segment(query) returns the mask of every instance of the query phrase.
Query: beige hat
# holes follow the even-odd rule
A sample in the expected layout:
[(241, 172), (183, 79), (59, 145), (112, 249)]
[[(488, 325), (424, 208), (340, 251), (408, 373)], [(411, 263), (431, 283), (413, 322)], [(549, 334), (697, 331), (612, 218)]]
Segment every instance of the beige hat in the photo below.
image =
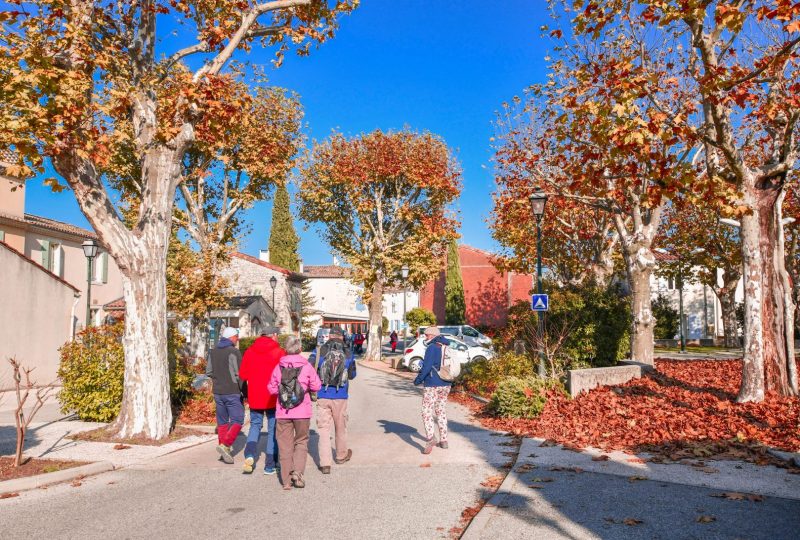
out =
[(424, 334), (424, 335), (428, 336), (435, 337), (440, 335), (440, 331), (438, 327), (436, 326), (430, 326), (425, 329)]

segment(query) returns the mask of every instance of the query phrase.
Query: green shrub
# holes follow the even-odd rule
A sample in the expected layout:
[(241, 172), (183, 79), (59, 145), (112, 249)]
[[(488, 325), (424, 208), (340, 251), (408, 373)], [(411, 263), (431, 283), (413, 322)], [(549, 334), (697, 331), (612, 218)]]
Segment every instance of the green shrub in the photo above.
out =
[(654, 328), (654, 335), (655, 339), (674, 339), (675, 335), (679, 333), (679, 314), (677, 310), (673, 308), (669, 299), (663, 295), (660, 294), (656, 299), (652, 301), (651, 307), (653, 315), (656, 320)]
[(248, 337), (240, 338), (238, 348), (243, 354), (248, 348), (252, 346), (252, 345), (259, 336), (252, 337)]
[(387, 317), (383, 316), (382, 319), (382, 333), (385, 334), (388, 332), (389, 326), (389, 321)]
[(548, 392), (555, 389), (563, 392), (563, 387), (559, 382), (534, 376), (526, 377), (509, 377), (501, 380), (491, 398), (488, 409), (494, 414), (501, 417), (524, 418), (533, 418), (540, 415), (548, 399)]
[(302, 334), (301, 337), (302, 343), (302, 347), (303, 351), (311, 351), (315, 348), (317, 344), (317, 340), (315, 335), (310, 334)]
[(420, 326), (428, 326), (437, 324), (436, 316), (433, 312), (424, 308), (416, 307), (407, 312), (405, 319), (409, 326), (409, 331), (415, 334)]
[(490, 360), (476, 360), (464, 365), (458, 380), (458, 384), (468, 391), (484, 396), (490, 396), (495, 390), (501, 380), (510, 377), (518, 377), (523, 378), (535, 375), (536, 367), (530, 357), (506, 351)]
[[(631, 322), (629, 302), (616, 287), (604, 288), (589, 284), (578, 286), (550, 287), (550, 311), (545, 314), (544, 333), (554, 342), (561, 336), (549, 334), (567, 334), (558, 353), (563, 369), (589, 365), (595, 367), (613, 365), (619, 360), (626, 357), (629, 349), (629, 337)], [(509, 310), (509, 322), (500, 340), (504, 348), (513, 349), (514, 340), (521, 339), (526, 341), (529, 353), (536, 350), (533, 337), (537, 332), (537, 314), (531, 311), (529, 302), (518, 302)]]
[[(119, 413), (123, 393), (124, 357), (122, 342), (124, 323), (120, 322), (113, 325), (90, 327), (79, 333), (74, 341), (66, 344), (60, 349), (60, 362), (58, 374), (63, 386), (57, 396), (63, 413), (76, 413), (80, 419), (86, 421), (109, 422), (115, 419)], [(170, 386), (173, 409), (179, 406), (192, 394), (191, 384), (194, 378), (194, 371), (190, 359), (179, 357), (177, 353), (183, 341), (176, 329), (170, 327), (168, 335), (168, 353), (170, 372)]]

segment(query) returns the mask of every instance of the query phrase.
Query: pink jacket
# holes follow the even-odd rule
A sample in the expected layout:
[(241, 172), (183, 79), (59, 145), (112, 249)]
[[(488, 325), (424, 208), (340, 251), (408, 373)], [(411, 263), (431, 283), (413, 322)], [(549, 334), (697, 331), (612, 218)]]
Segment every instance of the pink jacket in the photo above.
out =
[(309, 390), (315, 392), (321, 389), (321, 382), (315, 370), (308, 362), (306, 358), (299, 354), (282, 356), (278, 365), (273, 372), (270, 380), (268, 384), (268, 389), (271, 394), (278, 394), (281, 380), (281, 367), (302, 367), (298, 380), (301, 385), (306, 392), (303, 402), (295, 408), (288, 410), (283, 408), (278, 400), (276, 408), (276, 419), (310, 419), (312, 415), (312, 407)]

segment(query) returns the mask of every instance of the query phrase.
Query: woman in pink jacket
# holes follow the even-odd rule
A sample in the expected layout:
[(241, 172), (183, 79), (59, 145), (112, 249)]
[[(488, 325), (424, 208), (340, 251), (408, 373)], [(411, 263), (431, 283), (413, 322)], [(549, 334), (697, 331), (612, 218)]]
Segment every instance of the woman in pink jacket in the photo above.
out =
[[(304, 473), (307, 459), (310, 422), (312, 411), (310, 393), (320, 390), (321, 382), (315, 370), (300, 353), (301, 349), (300, 337), (292, 336), (287, 339), (285, 347), (287, 354), (281, 358), (268, 383), (268, 392), (279, 395), (276, 410), (276, 428), (281, 480), (284, 489), (291, 489), (292, 485), (298, 488), (305, 488)], [(291, 402), (298, 397), (297, 385), (302, 388), (303, 398), (296, 403)]]

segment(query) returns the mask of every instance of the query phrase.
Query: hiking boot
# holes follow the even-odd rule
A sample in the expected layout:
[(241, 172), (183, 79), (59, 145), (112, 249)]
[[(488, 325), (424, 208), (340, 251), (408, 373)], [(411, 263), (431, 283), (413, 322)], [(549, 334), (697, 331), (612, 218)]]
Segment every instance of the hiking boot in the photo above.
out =
[(433, 448), (435, 444), (433, 440), (430, 440), (426, 442), (426, 447), (422, 450), (422, 454), (426, 455), (431, 453)]
[(293, 486), (297, 488), (304, 488), (305, 486), (304, 478), (302, 473), (294, 472), (293, 472), (291, 476)]
[(438, 444), (438, 446), (442, 449), (448, 449), (448, 442), (446, 441), (440, 441)]
[(246, 474), (250, 474), (253, 472), (254, 468), (254, 458), (252, 457), (247, 457), (244, 462), (243, 467), (243, 473)]
[(216, 448), (222, 459), (226, 464), (233, 464), (234, 460), (231, 453), (232, 447), (221, 444), (216, 447)]
[(349, 461), (352, 457), (352, 449), (348, 449), (346, 456), (342, 459), (336, 459), (334, 460), (336, 464), (343, 464)]
[(330, 474), (331, 468), (330, 466), (324, 466), (320, 467), (321, 474)]

